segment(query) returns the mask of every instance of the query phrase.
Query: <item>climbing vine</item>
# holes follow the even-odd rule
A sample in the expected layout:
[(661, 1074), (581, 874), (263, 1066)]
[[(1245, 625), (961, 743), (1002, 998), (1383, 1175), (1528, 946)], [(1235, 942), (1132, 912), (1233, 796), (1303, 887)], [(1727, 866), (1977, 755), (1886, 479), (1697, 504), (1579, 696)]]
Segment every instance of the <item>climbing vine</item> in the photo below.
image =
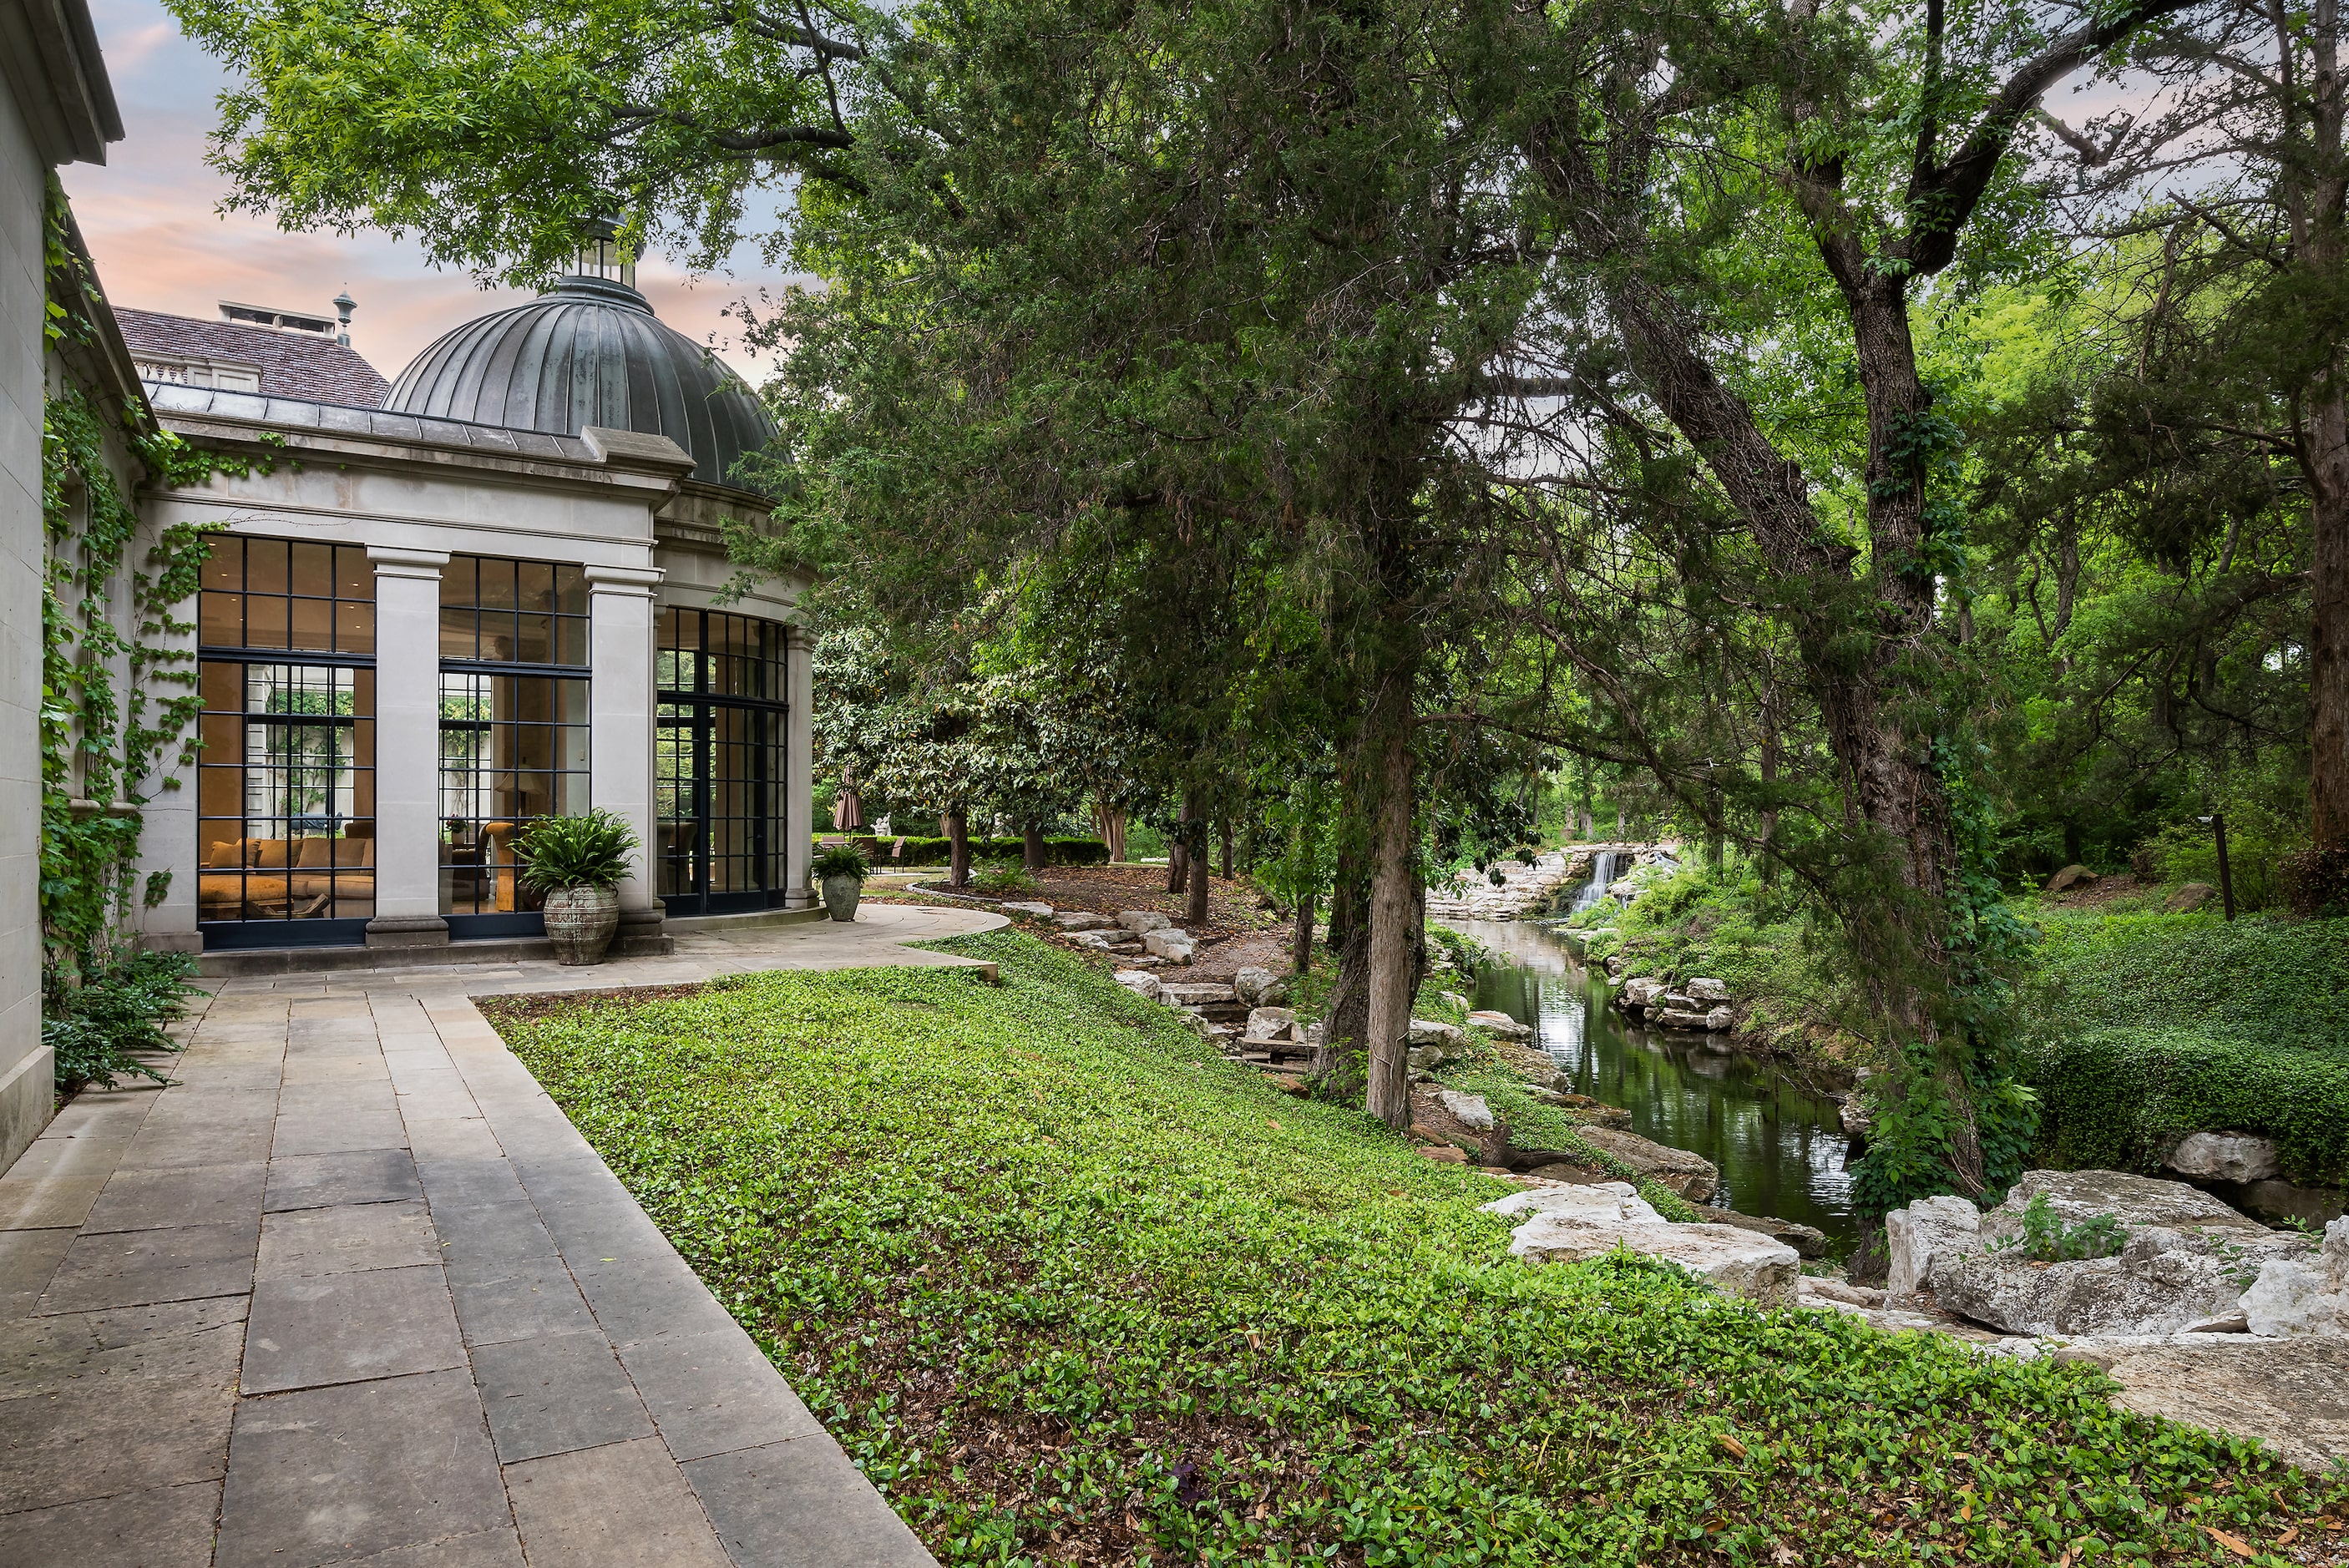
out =
[[(168, 757), (161, 789), (175, 789), (198, 744), (192, 725), (202, 705), (194, 652), (181, 641), (195, 626), (173, 613), (196, 593), (212, 529), (185, 523), (165, 528), (141, 561), (130, 562), (139, 518), (108, 457), (109, 420), (85, 391), (69, 388), (44, 402), (42, 485), (45, 550), (41, 713), (42, 810), (39, 895), (47, 986), (74, 984), (98, 960), (140, 893), (137, 866), (142, 808), (150, 783)], [(52, 179), (47, 207), (47, 261), (53, 290), (45, 329), (48, 343), (95, 341), (90, 321), (106, 307), (86, 261), (69, 242), (64, 193)], [(266, 471), (269, 463), (199, 449), (126, 410), (118, 435), (151, 482), (168, 488), (201, 483), (213, 474)], [(144, 903), (158, 904), (169, 891), (169, 871), (146, 878)], [(57, 302), (57, 293), (86, 303), (78, 313)], [(128, 615), (117, 617), (126, 592)]]

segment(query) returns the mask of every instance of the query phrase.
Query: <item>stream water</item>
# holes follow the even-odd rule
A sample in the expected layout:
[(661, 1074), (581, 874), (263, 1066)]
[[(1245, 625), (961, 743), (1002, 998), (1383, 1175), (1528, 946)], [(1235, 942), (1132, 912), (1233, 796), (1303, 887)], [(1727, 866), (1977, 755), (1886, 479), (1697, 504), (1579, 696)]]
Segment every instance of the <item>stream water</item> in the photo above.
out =
[[(1849, 1204), (1848, 1145), (1835, 1102), (1814, 1095), (1764, 1061), (1713, 1048), (1702, 1036), (1636, 1027), (1607, 1005), (1608, 987), (1583, 965), (1561, 934), (1531, 922), (1446, 921), (1506, 959), (1478, 975), (1474, 1000), (1537, 1028), (1537, 1044), (1553, 1057), (1577, 1090), (1630, 1111), (1630, 1130), (1661, 1144), (1699, 1153), (1720, 1169), (1723, 1186), (1714, 1202), (1742, 1212), (1804, 1222), (1826, 1233), (1839, 1252), (1857, 1235)], [(1608, 866), (1591, 882), (1603, 892)]]

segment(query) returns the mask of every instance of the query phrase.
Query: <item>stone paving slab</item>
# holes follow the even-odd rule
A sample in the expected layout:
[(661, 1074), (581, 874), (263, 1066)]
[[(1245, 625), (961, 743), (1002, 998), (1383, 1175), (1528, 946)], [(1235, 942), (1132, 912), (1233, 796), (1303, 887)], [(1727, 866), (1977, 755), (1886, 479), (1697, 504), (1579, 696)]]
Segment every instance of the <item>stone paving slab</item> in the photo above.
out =
[(185, 1026), (172, 1085), (84, 1093), (0, 1179), (0, 1562), (26, 1568), (101, 1563), (119, 1568), (596, 1568), (596, 1564), (911, 1568), (932, 1560), (481, 1017), (471, 996), (688, 984), (734, 972), (885, 966), (992, 967), (899, 944), (1002, 925), (1002, 917), (968, 911), (867, 905), (857, 922), (687, 933), (671, 954), (574, 970), (540, 964), (258, 976), (221, 982)]

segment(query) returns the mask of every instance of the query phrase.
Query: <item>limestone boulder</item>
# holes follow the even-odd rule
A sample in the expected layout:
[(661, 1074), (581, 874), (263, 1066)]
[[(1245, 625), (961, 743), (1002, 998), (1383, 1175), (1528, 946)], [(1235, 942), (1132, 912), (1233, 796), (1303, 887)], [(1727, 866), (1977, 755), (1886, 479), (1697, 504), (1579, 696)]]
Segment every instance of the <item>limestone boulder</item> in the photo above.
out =
[(1705, 1027), (1710, 1031), (1717, 1033), (1727, 1031), (1733, 1027), (1734, 1021), (1734, 1011), (1725, 1004), (1713, 1006), (1705, 1015)]
[(2085, 866), (2075, 863), (2061, 868), (2045, 885), (2045, 892), (2058, 893), (2081, 886), (2091, 885), (2097, 880), (2096, 873)]
[(1408, 1047), (1435, 1047), (1449, 1050), (1456, 1050), (1465, 1045), (1465, 1037), (1461, 1028), (1443, 1022), (1413, 1018), (1409, 1022)]
[(2166, 900), (2163, 908), (2169, 913), (2187, 913), (2199, 908), (2216, 894), (2216, 890), (2209, 884), (2190, 882), (2178, 886)]
[(1577, 1132), (1590, 1145), (1692, 1202), (1707, 1201), (1719, 1187), (1719, 1171), (1711, 1162), (1692, 1152), (1667, 1147), (1629, 1131), (1597, 1126), (1583, 1126)]
[(1053, 907), (1048, 903), (1034, 902), (1008, 902), (998, 906), (1007, 913), (1024, 915), (1041, 920), (1051, 917), (1055, 912)]
[(1801, 1257), (1810, 1259), (1825, 1256), (1828, 1239), (1824, 1232), (1808, 1225), (1773, 1217), (1746, 1215), (1734, 1211), (1694, 1204), (1699, 1219), (1706, 1223), (1729, 1225), (1768, 1236), (1793, 1247)]
[(1521, 1221), (1512, 1232), (1511, 1253), (1530, 1262), (1577, 1262), (1604, 1256), (1619, 1247), (1672, 1262), (1720, 1291), (1770, 1305), (1792, 1305), (1801, 1263), (1794, 1248), (1766, 1236), (1729, 1225), (1666, 1222), (1628, 1183), (1605, 1182), (1542, 1188), (1513, 1194), (1485, 1206), (1487, 1211)]
[(1522, 1042), (1533, 1038), (1535, 1031), (1528, 1026), (1518, 1022), (1506, 1014), (1497, 1010), (1484, 1009), (1468, 1012), (1465, 1019), (1469, 1025), (1482, 1028), (1501, 1038)]
[(1448, 1088), (1435, 1090), (1435, 1098), (1444, 1109), (1464, 1126), (1476, 1130), (1491, 1130), (1495, 1124), (1494, 1115), (1484, 1097)]
[(2275, 1178), (2281, 1173), (2278, 1148), (2271, 1139), (2239, 1132), (2197, 1131), (2181, 1140), (2163, 1161), (2166, 1168), (2187, 1177), (2247, 1183)]
[(1650, 977), (1638, 977), (1626, 982), (1616, 998), (1618, 1002), (1628, 1008), (1644, 1008), (1653, 1005), (1667, 988), (1662, 981)]
[(1690, 980), (1685, 986), (1686, 993), (1695, 1000), (1710, 1004), (1726, 1003), (1731, 1000), (1731, 994), (1725, 983), (1714, 978), (1697, 977)]
[(1935, 1262), (1980, 1246), (1981, 1212), (1971, 1202), (1958, 1196), (1937, 1196), (1922, 1199), (1886, 1215), (1885, 1227), (1890, 1263), (1886, 1286), (1887, 1297), (1897, 1304), (1934, 1286)]
[(1162, 998), (1168, 1006), (1195, 1007), (1234, 1004), (1237, 999), (1232, 986), (1214, 983), (1190, 983), (1186, 984), (1164, 984), (1162, 988)]
[(1160, 1001), (1164, 987), (1157, 976), (1145, 971), (1133, 970), (1118, 970), (1112, 976), (1120, 985), (1152, 1001)]
[(1651, 1021), (1667, 1028), (1703, 1031), (1709, 1028), (1710, 1012), (1666, 1006), (1652, 1012)]
[(2329, 1223), (2320, 1251), (2303, 1258), (2280, 1258), (2264, 1263), (2257, 1278), (2240, 1298), (2250, 1332), (2263, 1337), (2349, 1335), (2349, 1215)]
[(1173, 964), (1183, 965), (1190, 963), (1196, 954), (1197, 945), (1195, 937), (1172, 926), (1150, 928), (1143, 933), (1143, 944), (1145, 950)]
[(1258, 1006), (1251, 1008), (1244, 1035), (1247, 1039), (1276, 1042), (1293, 1042), (1297, 1038), (1298, 1027), (1297, 1016), (1293, 1008), (1273, 1006)]
[[(2269, 1230), (2194, 1187), (2118, 1171), (2026, 1172), (1999, 1208), (1980, 1218), (1974, 1242), (1933, 1250), (1930, 1283), (1941, 1307), (2007, 1333), (2078, 1336), (2163, 1335), (2221, 1325), (2241, 1309), (2241, 1295), (2272, 1263), (2305, 1257), (2313, 1249), (2308, 1237)], [(2126, 1238), (2116, 1256), (2049, 1260), (2032, 1257), (2023, 1245), (2026, 1208), (2043, 1196), (2053, 1214), (2069, 1229), (2105, 1216), (2116, 1222)]]
[(1289, 995), (1288, 980), (1286, 976), (1262, 966), (1246, 966), (1235, 974), (1233, 984), (1239, 999), (1251, 1006), (1272, 1006), (1287, 1003)]
[(1051, 917), (1060, 929), (1072, 933), (1099, 931), (1114, 928), (1117, 923), (1106, 914), (1085, 911), (1058, 911)]
[(1154, 911), (1125, 911), (1118, 913), (1115, 919), (1118, 925), (1128, 931), (1138, 934), (1168, 927), (1174, 923), (1168, 916)]

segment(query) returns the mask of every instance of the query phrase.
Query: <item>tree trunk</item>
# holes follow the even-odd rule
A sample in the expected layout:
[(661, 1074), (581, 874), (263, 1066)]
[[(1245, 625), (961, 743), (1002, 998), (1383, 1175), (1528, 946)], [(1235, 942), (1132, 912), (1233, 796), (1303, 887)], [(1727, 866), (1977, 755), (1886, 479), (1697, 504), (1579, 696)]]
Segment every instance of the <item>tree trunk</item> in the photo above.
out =
[(1211, 867), (1206, 838), (1207, 825), (1205, 818), (1195, 818), (1192, 826), (1195, 840), (1188, 857), (1188, 891), (1185, 923), (1195, 930), (1205, 925), (1208, 920)]
[[(1316, 1048), (1309, 1072), (1325, 1098), (1349, 1102), (1362, 1091), (1359, 1063), (1367, 1031), (1369, 986), (1368, 921), (1369, 882), (1359, 856), (1349, 847), (1357, 834), (1341, 830), (1330, 911), (1328, 947), (1339, 958), (1338, 975), (1325, 1006), (1321, 1042)], [(1343, 789), (1340, 799), (1350, 801), (1359, 799), (1355, 790)]]
[(1186, 795), (1174, 831), (1169, 838), (1169, 867), (1166, 892), (1170, 894), (1185, 892), (1188, 882), (1189, 839), (1189, 825), (1193, 808)]
[(1032, 821), (1022, 825), (1023, 861), (1025, 870), (1031, 873), (1040, 872), (1046, 868), (1049, 857), (1044, 835), (1040, 826)]
[(1315, 900), (1313, 892), (1306, 892), (1297, 899), (1292, 951), (1293, 968), (1301, 975), (1310, 969), (1312, 951)]
[(1412, 682), (1408, 663), (1398, 661), (1374, 696), (1365, 736), (1372, 788), (1367, 1035), (1369, 1113), (1399, 1130), (1410, 1122), (1406, 1051), (1414, 979), (1419, 904), (1414, 892), (1414, 765), (1411, 749)]
[(968, 887), (971, 861), (966, 809), (957, 805), (946, 813), (945, 825), (950, 846), (950, 886), (958, 892)]
[(1234, 872), (1234, 826), (1227, 814), (1222, 820), (1220, 826), (1221, 839), (1220, 869), (1223, 879), (1227, 882), (1232, 880)]
[(2349, 404), (2338, 382), (2311, 407), (2309, 448), (2313, 494), (2313, 628), (2310, 665), (2312, 793), (2312, 844), (2317, 851), (2349, 852)]

